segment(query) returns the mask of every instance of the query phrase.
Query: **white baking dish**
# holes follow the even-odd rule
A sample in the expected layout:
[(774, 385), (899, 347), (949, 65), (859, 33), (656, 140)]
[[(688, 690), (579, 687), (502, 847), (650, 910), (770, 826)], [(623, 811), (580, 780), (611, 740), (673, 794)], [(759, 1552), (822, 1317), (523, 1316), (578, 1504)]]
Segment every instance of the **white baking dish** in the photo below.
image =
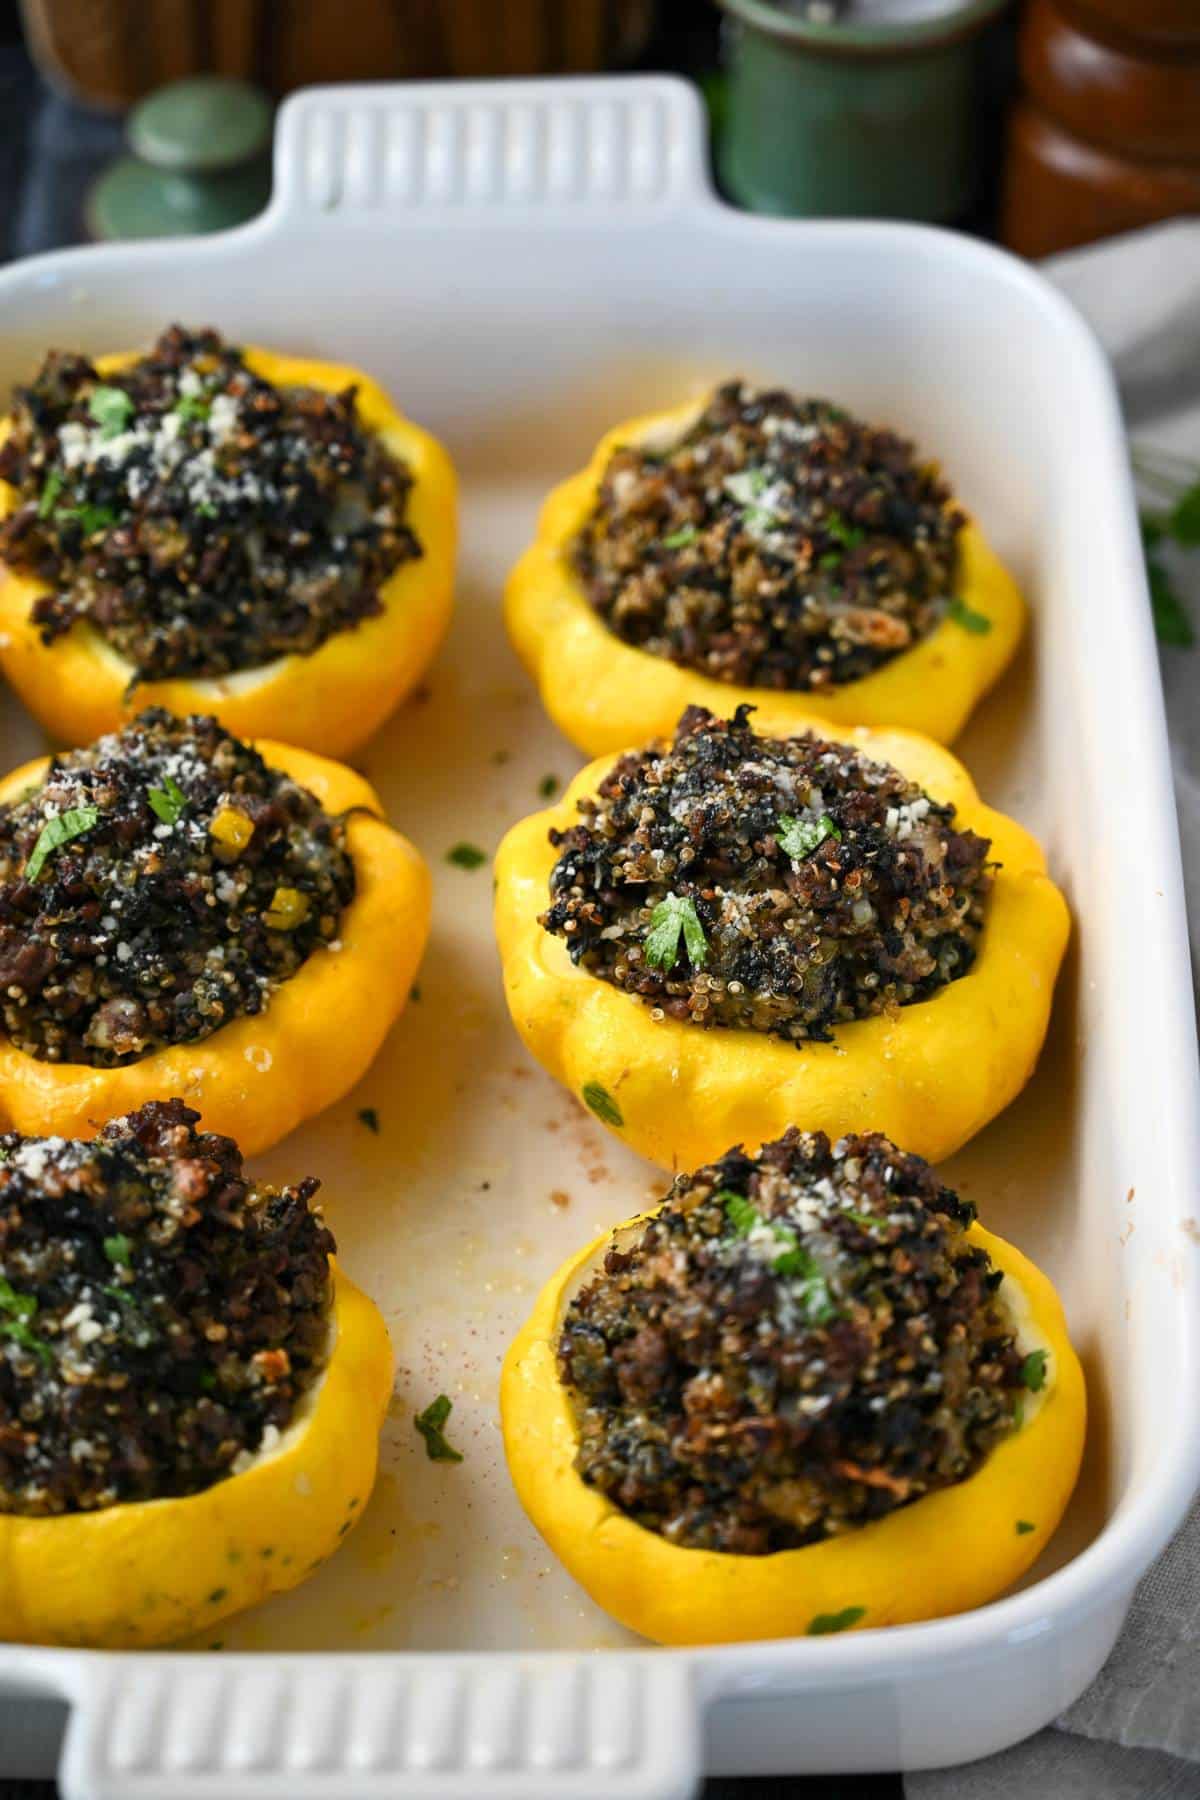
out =
[[(273, 1174), (319, 1172), (345, 1260), (388, 1313), (401, 1363), (381, 1482), (361, 1529), (307, 1586), (223, 1630), (220, 1653), (126, 1655), (0, 1650), (0, 1678), (13, 1702), (54, 1695), (72, 1708), (62, 1775), (69, 1800), (218, 1796), (685, 1795), (703, 1772), (916, 1768), (983, 1755), (1039, 1727), (1080, 1692), (1110, 1650), (1136, 1581), (1181, 1516), (1200, 1467), (1196, 1048), (1175, 826), (1156, 663), (1117, 407), (1103, 360), (1074, 314), (1034, 273), (990, 248), (927, 229), (757, 220), (722, 208), (706, 187), (699, 107), (682, 83), (653, 80), (309, 91), (280, 115), (276, 201), (263, 220), (223, 239), (59, 253), (0, 276), (1, 377), (20, 376), (50, 343), (96, 349), (148, 340), (168, 319), (217, 324), (231, 336), (362, 362), (455, 451), (465, 487), (460, 613), (425, 700), (411, 704), (365, 753), (365, 767), (436, 867), (438, 909), (421, 992), (358, 1093), (263, 1160)], [(531, 1065), (506, 1021), (489, 927), (490, 882), (444, 863), (456, 839), (493, 846), (548, 771), (565, 778), (578, 761), (546, 723), (501, 636), (498, 589), (547, 485), (580, 462), (603, 425), (736, 370), (826, 393), (910, 431), (938, 455), (1028, 587), (1034, 647), (973, 724), (961, 748), (987, 795), (1040, 832), (1079, 922), (1046, 1053), (1030, 1091), (956, 1160), (950, 1172), (990, 1222), (1045, 1264), (1061, 1287), (1091, 1383), (1091, 1441), (1079, 1494), (1051, 1552), (1022, 1590), (968, 1616), (893, 1631), (678, 1653), (640, 1647), (600, 1616), (550, 1559), (517, 1510), (498, 1450), (497, 1359), (539, 1282), (567, 1251), (662, 1187)], [(425, 1461), (410, 1416), (441, 1389), (453, 1397), (460, 1468)], [(14, 703), (4, 724), (5, 765), (37, 745)], [(381, 1112), (379, 1139), (355, 1120), (367, 1103)]]

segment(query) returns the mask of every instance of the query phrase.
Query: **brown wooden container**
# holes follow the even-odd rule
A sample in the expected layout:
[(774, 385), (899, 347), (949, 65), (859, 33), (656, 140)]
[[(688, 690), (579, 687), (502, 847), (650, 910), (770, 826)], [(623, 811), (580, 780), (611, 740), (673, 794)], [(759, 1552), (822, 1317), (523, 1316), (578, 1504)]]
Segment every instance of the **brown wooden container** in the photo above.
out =
[(417, 77), (461, 77), (591, 71), (629, 60), (643, 50), (654, 23), (656, 0), (465, 0), (21, 0), (32, 53), (50, 80), (86, 105), (121, 108), (162, 84), (191, 74), (213, 72), (244, 77), (277, 94), (312, 82)]
[(1200, 4), (1195, 0), (1029, 0), (1020, 36), (1020, 66), (1025, 95), (1011, 115), (1000, 227), (1006, 243), (1025, 255), (1039, 256), (1182, 213), (1200, 211)]

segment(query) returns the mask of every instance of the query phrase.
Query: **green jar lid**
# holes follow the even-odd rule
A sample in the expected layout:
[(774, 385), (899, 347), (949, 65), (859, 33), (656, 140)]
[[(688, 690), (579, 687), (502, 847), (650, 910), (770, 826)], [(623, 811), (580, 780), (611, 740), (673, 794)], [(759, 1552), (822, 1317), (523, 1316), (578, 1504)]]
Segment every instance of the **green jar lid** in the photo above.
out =
[(213, 75), (180, 80), (155, 91), (132, 109), (126, 126), (129, 145), (134, 154), (159, 169), (197, 174), (229, 170), (265, 153), (271, 138), (272, 114), (269, 100), (260, 90), (241, 80)]
[(202, 234), (234, 227), (261, 212), (270, 196), (271, 103), (261, 91), (241, 80), (216, 76), (200, 76), (172, 83), (151, 94), (132, 109), (127, 122), (127, 138), (133, 154), (120, 158), (104, 171), (88, 195), (86, 213), (92, 235), (107, 240)]

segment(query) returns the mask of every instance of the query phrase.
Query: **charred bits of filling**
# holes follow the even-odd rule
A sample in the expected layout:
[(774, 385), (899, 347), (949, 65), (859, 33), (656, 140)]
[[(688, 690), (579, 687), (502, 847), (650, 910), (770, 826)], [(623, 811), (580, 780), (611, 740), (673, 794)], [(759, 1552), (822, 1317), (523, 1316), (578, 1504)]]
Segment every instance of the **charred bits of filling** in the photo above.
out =
[(953, 594), (959, 532), (964, 522), (933, 465), (917, 463), (912, 445), (893, 433), (861, 422), (833, 405), (735, 382), (715, 391), (696, 423), (667, 451), (632, 445), (616, 449), (604, 473), (596, 505), (570, 549), (571, 561), (593, 606), (614, 634), (632, 645), (725, 682), (779, 690), (819, 690), (864, 677), (929, 634), (940, 621)]
[(273, 1447), (323, 1363), (327, 1347), (332, 1238), (311, 1202), (319, 1184), (312, 1179), (281, 1189), (249, 1181), (233, 1140), (195, 1131), (198, 1113), (176, 1100), (148, 1104), (88, 1141), (0, 1136), (0, 1513), (57, 1514), (194, 1492), (241, 1468), (256, 1451)]
[(53, 351), (30, 386), (17, 391), (9, 435), (0, 450), (0, 478), (17, 489), (17, 506), (0, 527), (0, 554), (13, 568), (50, 586), (31, 611), (47, 643), (85, 620), (147, 680), (187, 676), (210, 677), (316, 649), (332, 635), (381, 610), (380, 587), (398, 567), (423, 553), (406, 517), (412, 472), (362, 425), (352, 385), (340, 393), (276, 386), (248, 369), (242, 353), (211, 331), (189, 332), (175, 325), (133, 365), (105, 378), (82, 356)]
[(297, 972), (315, 948), (337, 939), (342, 913), (355, 894), (355, 877), (342, 822), (326, 815), (313, 795), (207, 717), (179, 720), (153, 708), (120, 732), (56, 757), (41, 787), (0, 808), (0, 1023), (15, 1046), (38, 1059), (111, 1067), (134, 1061), (165, 1045), (201, 1040), (238, 1015), (261, 1013), (274, 989)]
[(682, 717), (673, 743), (622, 757), (594, 795), (579, 801), (580, 823), (549, 835), (558, 851), (543, 928), (563, 938), (576, 964), (643, 1000), (653, 1016), (753, 1029), (797, 1041), (830, 1039), (837, 1024), (921, 1001), (970, 969), (976, 953), (989, 889), (988, 840), (954, 827), (954, 808), (935, 803), (897, 770), (810, 734), (784, 739), (755, 737), (744, 706), (727, 722), (693, 706)]
[(682, 1546), (754, 1554), (799, 1547), (856, 1527), (968, 1476), (1012, 1429), (1024, 1383), (1011, 1322), (997, 1300), (1002, 1276), (965, 1233), (973, 1214), (921, 1159), (899, 1151), (879, 1133), (830, 1140), (794, 1129), (750, 1158), (738, 1150), (674, 1184), (659, 1214), (608, 1252), (602, 1270), (570, 1301), (560, 1329), (557, 1364), (579, 1419), (578, 1473), (637, 1522)]

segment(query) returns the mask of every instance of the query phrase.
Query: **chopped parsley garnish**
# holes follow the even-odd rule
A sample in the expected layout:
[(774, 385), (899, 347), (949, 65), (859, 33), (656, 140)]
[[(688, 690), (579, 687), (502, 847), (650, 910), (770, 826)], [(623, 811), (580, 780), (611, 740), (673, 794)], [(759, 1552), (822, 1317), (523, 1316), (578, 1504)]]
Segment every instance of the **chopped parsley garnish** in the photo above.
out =
[(54, 514), (55, 520), (63, 522), (76, 522), (85, 536), (90, 536), (98, 532), (110, 529), (117, 521), (117, 513), (107, 506), (84, 504), (76, 507), (58, 508)]
[(724, 490), (743, 506), (743, 522), (748, 529), (768, 530), (783, 523), (783, 519), (770, 508), (756, 504), (759, 498), (771, 486), (771, 477), (765, 469), (757, 468), (738, 471), (724, 480)]
[(173, 825), (178, 821), (187, 804), (186, 797), (172, 777), (168, 774), (164, 778), (162, 787), (151, 787), (148, 791), (148, 801), (159, 820), (166, 824)]
[(827, 1635), (843, 1631), (851, 1627), (864, 1617), (867, 1609), (862, 1606), (849, 1606), (838, 1613), (818, 1614), (811, 1620), (807, 1628), (806, 1635)]
[(780, 1247), (780, 1253), (771, 1263), (772, 1272), (779, 1276), (801, 1282), (799, 1297), (810, 1323), (821, 1324), (834, 1317), (836, 1312), (827, 1281), (818, 1262), (800, 1242), (795, 1232), (784, 1223), (765, 1218), (747, 1198), (732, 1192), (718, 1194), (716, 1198), (723, 1201), (726, 1215), (737, 1237), (748, 1237), (758, 1226), (767, 1226)]
[(102, 1247), (106, 1257), (111, 1264), (118, 1267), (129, 1267), (131, 1262), (131, 1243), (127, 1236), (118, 1233), (104, 1238)]
[(714, 1198), (723, 1203), (727, 1218), (737, 1234), (741, 1236), (749, 1235), (756, 1225), (762, 1222), (760, 1213), (747, 1198), (731, 1191), (722, 1190)]
[(616, 1101), (603, 1086), (595, 1082), (587, 1082), (581, 1090), (582, 1098), (587, 1107), (599, 1118), (611, 1127), (619, 1129), (624, 1125), (623, 1115)]
[(178, 416), (185, 420), (206, 420), (210, 415), (212, 403), (211, 398), (195, 395), (188, 395), (180, 398), (173, 409)]
[(123, 389), (107, 385), (98, 385), (92, 391), (88, 400), (88, 411), (93, 421), (100, 426), (102, 439), (114, 438), (123, 432), (134, 412), (135, 406), (132, 397)]
[(18, 1293), (5, 1277), (0, 1276), (0, 1338), (5, 1338), (34, 1353), (47, 1365), (53, 1362), (52, 1348), (32, 1330), (31, 1322), (39, 1307), (35, 1296)]
[(955, 596), (950, 599), (947, 609), (947, 617), (972, 635), (987, 635), (992, 629), (992, 621), (984, 614), (972, 608), (961, 597)]
[(553, 797), (559, 786), (559, 780), (557, 776), (552, 774), (547, 774), (541, 779), (538, 790), (541, 797), (547, 799)]
[(1036, 1529), (1035, 1524), (1026, 1520), (1017, 1520), (1015, 1524), (1016, 1535), (1025, 1535), (1031, 1533)]
[(865, 540), (866, 534), (862, 528), (849, 524), (840, 512), (833, 510), (827, 514), (823, 523), (826, 533), (845, 548), (850, 549), (857, 547)]
[(817, 821), (804, 820), (790, 815), (782, 815), (778, 821), (777, 840), (780, 847), (793, 861), (800, 861), (810, 855), (828, 838), (841, 839), (841, 832), (831, 817), (826, 813), (822, 813)]
[(54, 512), (58, 497), (64, 487), (64, 477), (60, 470), (52, 469), (47, 476), (40, 498), (38, 508), (39, 519), (47, 519)]
[(357, 1119), (374, 1134), (378, 1135), (380, 1131), (380, 1122), (377, 1110), (372, 1107), (364, 1107), (357, 1112)]
[(69, 809), (47, 820), (40, 833), (23, 872), (26, 880), (36, 882), (48, 858), (59, 848), (94, 828), (100, 817), (99, 810), (91, 805)]
[(699, 536), (695, 524), (686, 524), (660, 540), (663, 548), (671, 550), (684, 547), (692, 543)]
[(706, 936), (694, 902), (690, 897), (681, 897), (670, 893), (654, 907), (644, 945), (645, 961), (653, 967), (669, 973), (678, 959), (681, 935), (692, 968), (702, 968), (707, 959), (708, 949)]
[(474, 870), (488, 861), (487, 853), (474, 844), (467, 842), (461, 842), (454, 845), (446, 854), (446, 862), (465, 870)]
[(452, 1410), (452, 1402), (444, 1394), (438, 1396), (424, 1411), (414, 1416), (414, 1422), (418, 1431), (424, 1439), (428, 1458), (432, 1461), (459, 1463), (463, 1461), (463, 1455), (448, 1443), (443, 1430)]
[(124, 1309), (127, 1315), (130, 1340), (136, 1348), (147, 1348), (158, 1340), (158, 1331), (146, 1317), (134, 1296), (124, 1288), (116, 1285), (100, 1284), (99, 1291), (115, 1301)]
[(1024, 1385), (1030, 1392), (1037, 1393), (1044, 1387), (1046, 1378), (1047, 1350), (1038, 1349), (1029, 1353), (1024, 1359), (1021, 1369), (1021, 1379)]

